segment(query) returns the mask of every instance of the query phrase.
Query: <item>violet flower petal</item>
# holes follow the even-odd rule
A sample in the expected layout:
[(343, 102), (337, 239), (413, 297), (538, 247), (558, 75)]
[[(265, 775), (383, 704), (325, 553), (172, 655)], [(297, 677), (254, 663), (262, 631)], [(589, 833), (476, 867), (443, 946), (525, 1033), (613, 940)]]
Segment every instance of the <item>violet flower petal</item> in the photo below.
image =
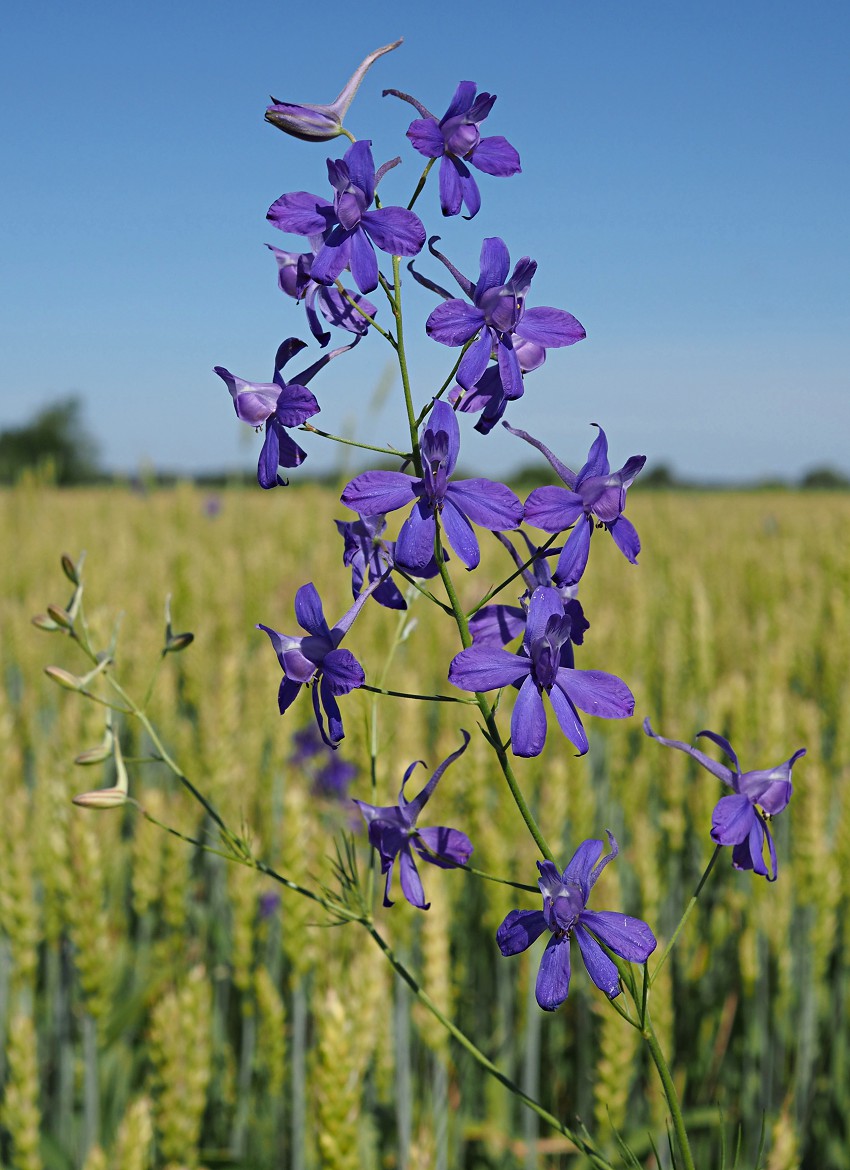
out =
[(356, 477), (346, 485), (340, 498), (342, 503), (353, 510), (366, 515), (385, 514), (406, 506), (416, 498), (414, 486), (416, 481), (410, 476), (400, 472), (386, 471), (368, 471)]
[(521, 172), (520, 157), (518, 153), (503, 136), (498, 135), (481, 138), (478, 144), (473, 150), (469, 160), (473, 165), (486, 174), (498, 177), (507, 177)]
[(448, 678), (451, 683), (461, 689), (477, 692), (484, 692), (519, 683), (530, 673), (531, 664), (528, 658), (487, 647), (478, 647), (474, 645), (456, 654), (450, 665)]
[(539, 1006), (546, 1011), (554, 1011), (568, 998), (571, 972), (569, 937), (553, 934), (548, 943), (541, 960), (536, 983), (536, 998)]
[(514, 755), (524, 758), (536, 757), (542, 750), (545, 743), (547, 728), (546, 715), (541, 694), (534, 679), (529, 675), (523, 682), (516, 700), (511, 719), (511, 749)]
[[(579, 945), (585, 966), (594, 984), (612, 1000), (620, 993), (619, 976), (616, 965), (604, 952), (598, 942), (579, 924), (575, 924), (574, 933)], [(581, 914), (581, 922), (586, 921), (586, 911)]]
[(610, 911), (595, 911), (583, 910), (580, 916), (581, 924), (593, 932), (602, 943), (623, 959), (630, 962), (644, 963), (657, 946), (657, 940), (648, 925), (640, 919)]
[(531, 946), (546, 928), (546, 922), (542, 910), (533, 910), (513, 909), (506, 917), (497, 931), (496, 940), (502, 955), (506, 957), (523, 952)]

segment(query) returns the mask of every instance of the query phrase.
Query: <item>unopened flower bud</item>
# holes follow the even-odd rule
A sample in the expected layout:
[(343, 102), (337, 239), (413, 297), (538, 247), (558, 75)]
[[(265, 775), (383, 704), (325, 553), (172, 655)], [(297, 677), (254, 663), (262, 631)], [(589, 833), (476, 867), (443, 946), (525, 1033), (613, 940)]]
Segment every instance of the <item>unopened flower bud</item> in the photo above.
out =
[(91, 791), (76, 795), (72, 799), (73, 803), (81, 807), (103, 809), (118, 807), (126, 803), (128, 799), (128, 794), (123, 788), (114, 787), (105, 789)]
[(51, 604), (47, 606), (47, 613), (49, 617), (58, 626), (67, 630), (71, 629), (73, 624), (71, 616), (68, 611), (59, 606)]
[(74, 691), (79, 691), (83, 689), (84, 684), (83, 679), (62, 668), (54, 666), (48, 666), (44, 668), (44, 673), (50, 678), (64, 688)]
[(32, 624), (38, 628), (47, 632), (55, 632), (61, 628), (49, 617), (45, 614), (37, 614), (31, 618)]
[(74, 762), (77, 765), (85, 766), (97, 764), (102, 762), (109, 757), (112, 751), (111, 744), (105, 743), (93, 748), (89, 749), (81, 753), (75, 757)]
[(66, 577), (76, 586), (80, 584), (80, 580), (78, 568), (68, 554), (62, 554), (61, 559), (61, 567)]
[(182, 651), (190, 645), (194, 639), (194, 633), (186, 632), (181, 634), (171, 635), (167, 638), (164, 650), (165, 653)]
[(334, 102), (329, 105), (288, 103), (272, 98), (273, 104), (266, 110), (265, 119), (285, 133), (305, 141), (328, 141), (343, 133), (342, 121), (367, 71), (378, 58), (401, 44), (400, 40), (377, 49), (362, 62)]

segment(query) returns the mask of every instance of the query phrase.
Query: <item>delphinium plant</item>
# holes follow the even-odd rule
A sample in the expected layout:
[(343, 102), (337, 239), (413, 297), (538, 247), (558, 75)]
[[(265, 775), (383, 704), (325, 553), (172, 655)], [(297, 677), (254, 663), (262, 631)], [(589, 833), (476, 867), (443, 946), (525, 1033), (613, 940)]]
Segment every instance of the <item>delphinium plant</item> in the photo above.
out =
[[(371, 140), (355, 138), (342, 123), (365, 73), (400, 41), (367, 56), (333, 104), (313, 105), (273, 101), (265, 118), (289, 136), (315, 146), (347, 138), (346, 151), (327, 160), (328, 192), (286, 191), (267, 211), (270, 225), (303, 242), (294, 251), (271, 246), (280, 283), (317, 347), (300, 373), (283, 372), (308, 343), (293, 335), (278, 345), (271, 382), (254, 384), (217, 365), (239, 419), (264, 432), (257, 475), (261, 488), (286, 490), (288, 474), (309, 456), (301, 442), (345, 443), (380, 458), (382, 466), (354, 476), (340, 495), (348, 514), (326, 535), (339, 549), (340, 572), (351, 570), (352, 605), (341, 616), (324, 614), (322, 582), (304, 581), (293, 594), (294, 618), (277, 614), (260, 623), (281, 668), (277, 706), (288, 719), (311, 703), (316, 731), (300, 735), (295, 761), (344, 743), (346, 695), (365, 689), (378, 701), (456, 704), (467, 716), (454, 751), (426, 763), (424, 783), (412, 781), (419, 761), (383, 764), (375, 722), (367, 738), (370, 754), (351, 790), (367, 834), (338, 832), (333, 884), (300, 884), (262, 860), (171, 755), (145, 707), (127, 692), (116, 674), (115, 645), (95, 646), (84, 614), (81, 564), (62, 558), (74, 591), (67, 607), (50, 606), (35, 624), (71, 638), (89, 661), (86, 674), (47, 667), (55, 682), (107, 708), (105, 740), (83, 762), (111, 761), (113, 783), (75, 798), (80, 806), (99, 810), (135, 803), (112, 712), (140, 720), (153, 751), (200, 804), (218, 832), (217, 850), (277, 882), (285, 896), (301, 896), (326, 911), (329, 921), (364, 930), (417, 999), (468, 1055), (600, 1169), (640, 1163), (619, 1136), (617, 1157), (576, 1118), (560, 1117), (512, 1081), (439, 1006), (419, 977), (391, 946), (383, 917), (430, 910), (421, 864), (467, 872), (457, 880), (499, 882), (515, 887), (516, 903), (492, 938), (493, 961), (520, 953), (545, 938), (534, 990), (541, 1010), (555, 1013), (568, 998), (576, 953), (601, 998), (639, 1035), (660, 1082), (669, 1113), (668, 1163), (696, 1170), (680, 1096), (653, 1023), (653, 987), (724, 846), (730, 846), (733, 867), (775, 882), (778, 864), (769, 822), (791, 799), (793, 766), (805, 748), (773, 768), (743, 772), (729, 741), (713, 731), (699, 732), (728, 758), (731, 768), (694, 746), (644, 730), (660, 744), (688, 753), (732, 791), (719, 800), (707, 831), (715, 845), (696, 890), (660, 955), (651, 923), (598, 903), (593, 889), (604, 869), (629, 847), (627, 809), (620, 843), (606, 824), (559, 855), (529, 801), (522, 769), (555, 736), (570, 756), (592, 751), (583, 718), (630, 719), (635, 709), (629, 685), (613, 674), (578, 665), (589, 623), (578, 595), (589, 564), (593, 534), (604, 528), (627, 561), (636, 565), (641, 541), (626, 513), (627, 492), (645, 463), (635, 454), (612, 472), (606, 432), (598, 424), (584, 466), (573, 472), (544, 442), (519, 427), (526, 384), (553, 350), (581, 342), (585, 329), (567, 309), (536, 305), (531, 290), (538, 263), (525, 255), (512, 263), (507, 240), (485, 237), (475, 280), (460, 271), (419, 218), (436, 163), (440, 214), (475, 221), (486, 182), (520, 174), (517, 148), (485, 126), (497, 99), (461, 80), (442, 118), (399, 89), (384, 92), (416, 109), (406, 139), (426, 161), (405, 204), (398, 199), (398, 157), (377, 164)], [(492, 756), (489, 782), (499, 786), (539, 856), (538, 873), (519, 883), (475, 867), (474, 843), (461, 826), (440, 825), (440, 787), (465, 784), (464, 757), (472, 735), (482, 735)], [(387, 347), (397, 361), (406, 425), (397, 447), (356, 441), (316, 427), (321, 381), (342, 373), (346, 353), (359, 344)], [(390, 647), (379, 678), (369, 678), (357, 657), (358, 619), (367, 605), (405, 612), (413, 600), (436, 621), (452, 623), (457, 642), (438, 695), (392, 689), (392, 659), (409, 626)], [(499, 481), (456, 476), (465, 428), (486, 436), (499, 424), (542, 455), (562, 483), (537, 486), (524, 501)], [(441, 384), (422, 388), (408, 364), (407, 338), (415, 326), (453, 353)], [(481, 530), (505, 553), (504, 577), (467, 601), (481, 558)], [(402, 263), (436, 301), (426, 320), (412, 327), (403, 310)], [(162, 658), (187, 649), (193, 636), (174, 632), (168, 609)], [(328, 784), (343, 792), (355, 773), (324, 766)], [(462, 295), (438, 283), (445, 269)]]

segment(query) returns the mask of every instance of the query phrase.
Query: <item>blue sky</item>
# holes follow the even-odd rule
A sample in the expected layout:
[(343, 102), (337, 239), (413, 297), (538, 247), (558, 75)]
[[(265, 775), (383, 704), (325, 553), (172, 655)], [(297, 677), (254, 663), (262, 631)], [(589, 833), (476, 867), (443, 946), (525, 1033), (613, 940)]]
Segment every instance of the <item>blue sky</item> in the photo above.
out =
[[(404, 45), (372, 68), (346, 121), (356, 136), (372, 138), (377, 161), (401, 154), (405, 162), (384, 180), (384, 203), (406, 203), (422, 162), (403, 136), (413, 112), (380, 89), (403, 88), (441, 115), (461, 78), (499, 95), (484, 131), (506, 136), (522, 154), (523, 174), (509, 179), (481, 177), (483, 209), (472, 223), (441, 219), (434, 184), (416, 208), (460, 268), (474, 278), (482, 237), (502, 235), (515, 259), (526, 253), (540, 262), (528, 303), (565, 307), (584, 323), (588, 340), (556, 352), (531, 376), (511, 422), (543, 437), (568, 462), (587, 451), (593, 421), (606, 427), (615, 466), (637, 451), (687, 474), (721, 480), (788, 475), (825, 463), (850, 472), (850, 151), (850, 8), (844, 3), (730, 2), (491, 3), (479, 10), (438, 0), (410, 12), (382, 0), (366, 5), (196, 2), (25, 4), (14, 0), (4, 9), (4, 182), (0, 191), (5, 294), (0, 329), (5, 375), (0, 393), (0, 427), (20, 424), (45, 402), (79, 392), (108, 466), (132, 472), (144, 464), (185, 471), (253, 465), (261, 440), (237, 420), (213, 364), (258, 382), (270, 378), (276, 345), (287, 335), (308, 336), (300, 309), (281, 295), (266, 244), (298, 245), (265, 222), (267, 206), (287, 189), (328, 193), (324, 159), (341, 156), (346, 142), (307, 145), (288, 138), (262, 121), (269, 93), (284, 99), (330, 102), (365, 54), (403, 34)], [(389, 379), (390, 351), (376, 336), (315, 378), (321, 426), (368, 441), (404, 445), (398, 386), (379, 404), (374, 390)], [(407, 285), (415, 389), (423, 402), (449, 370), (453, 352), (425, 339), (421, 326), (435, 298)], [(464, 464), (497, 474), (528, 460), (529, 449), (502, 431), (483, 439), (464, 426)], [(306, 469), (329, 466), (339, 448), (312, 440)]]

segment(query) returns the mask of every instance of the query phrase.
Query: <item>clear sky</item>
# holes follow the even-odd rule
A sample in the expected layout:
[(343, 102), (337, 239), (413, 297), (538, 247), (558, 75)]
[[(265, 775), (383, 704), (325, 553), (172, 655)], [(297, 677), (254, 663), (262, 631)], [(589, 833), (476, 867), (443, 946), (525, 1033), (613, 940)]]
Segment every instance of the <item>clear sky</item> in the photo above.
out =
[[(210, 369), (217, 363), (250, 380), (269, 380), (276, 346), (286, 335), (309, 337), (300, 309), (279, 292), (267, 242), (294, 249), (298, 241), (265, 223), (266, 209), (283, 191), (305, 189), (327, 196), (325, 158), (342, 156), (346, 142), (304, 145), (262, 121), (269, 93), (288, 100), (331, 101), (365, 54), (403, 34), (404, 44), (372, 68), (345, 122), (356, 135), (373, 139), (376, 161), (403, 155), (381, 189), (385, 203), (406, 203), (423, 161), (403, 136), (414, 111), (380, 90), (406, 89), (440, 116), (461, 78), (499, 95), (484, 132), (505, 135), (521, 153), (523, 174), (505, 180), (481, 175), (482, 211), (472, 223), (441, 219), (434, 183), (416, 208), (461, 269), (474, 278), (482, 237), (502, 235), (515, 259), (526, 253), (540, 262), (528, 303), (565, 307), (584, 323), (588, 340), (550, 355), (510, 419), (546, 440), (567, 462), (582, 457), (597, 421), (607, 429), (615, 467), (635, 452), (687, 474), (723, 480), (788, 475), (825, 463), (850, 472), (850, 7), (845, 1), (623, 0), (419, 4), (194, 0), (9, 2), (4, 8), (2, 242), (3, 277), (1, 427), (19, 424), (54, 398), (79, 392), (109, 468), (132, 471), (144, 463), (185, 471), (252, 466), (261, 440), (235, 418), (227, 391)], [(404, 445), (403, 416), (396, 396), (376, 408), (374, 387), (386, 380), (390, 350), (374, 336), (311, 383), (323, 410), (315, 423), (369, 441)], [(449, 370), (453, 352), (417, 334), (436, 298), (409, 288), (416, 392), (422, 402)], [(463, 462), (470, 468), (497, 474), (528, 460), (530, 449), (502, 431), (481, 439), (465, 424)], [(313, 469), (326, 466), (338, 448), (307, 440)], [(441, 282), (446, 276), (430, 258), (420, 265)]]

